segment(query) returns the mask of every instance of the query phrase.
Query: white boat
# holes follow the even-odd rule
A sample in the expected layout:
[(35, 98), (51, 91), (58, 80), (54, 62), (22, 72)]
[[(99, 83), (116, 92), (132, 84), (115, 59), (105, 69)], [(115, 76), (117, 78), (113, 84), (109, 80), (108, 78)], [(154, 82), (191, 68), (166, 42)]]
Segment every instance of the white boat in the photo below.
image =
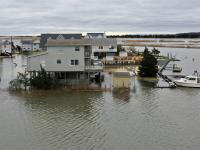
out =
[(136, 75), (134, 71), (130, 71), (129, 73), (131, 77), (134, 77)]
[(177, 86), (188, 87), (200, 88), (200, 77), (197, 75), (191, 75), (189, 76), (184, 77), (186, 78), (181, 78), (178, 80), (174, 80), (174, 82), (175, 82)]

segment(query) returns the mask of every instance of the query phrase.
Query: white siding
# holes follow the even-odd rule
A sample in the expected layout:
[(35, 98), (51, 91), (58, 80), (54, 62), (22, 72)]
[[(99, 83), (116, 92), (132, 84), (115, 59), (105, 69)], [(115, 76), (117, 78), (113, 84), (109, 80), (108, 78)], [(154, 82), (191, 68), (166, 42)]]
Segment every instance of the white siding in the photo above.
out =
[(6, 52), (11, 53), (11, 44), (7, 45), (2, 45), (1, 48), (2, 48), (2, 52)]
[(33, 45), (31, 44), (22, 44), (22, 51), (32, 51), (33, 49)]
[[(38, 68), (40, 71), (40, 64), (45, 62), (45, 69), (48, 71), (84, 71), (85, 69), (85, 62), (84, 51), (84, 47), (80, 47), (80, 49), (79, 51), (75, 51), (75, 47), (70, 46), (68, 47), (49, 47), (47, 48), (48, 52), (48, 54), (34, 57), (29, 57), (28, 60), (28, 71), (34, 71), (34, 70), (38, 71)], [(79, 61), (79, 65), (71, 65), (71, 60), (77, 60)], [(57, 60), (61, 60), (61, 64), (57, 64)]]
[(40, 50), (39, 45), (39, 43), (34, 43), (33, 46), (33, 51), (35, 51)]
[[(92, 46), (92, 50), (93, 54), (95, 52), (117, 52), (117, 48), (115, 47), (114, 49), (110, 49), (111, 47), (111, 45), (109, 46), (100, 45), (98, 46)], [(103, 49), (101, 49), (98, 47), (101, 46), (103, 46)]]
[(30, 71), (40, 71), (41, 70), (40, 65), (45, 63), (45, 67), (43, 66), (46, 70), (46, 67), (48, 58), (48, 54), (44, 55), (43, 55), (32, 57), (28, 57), (27, 60), (27, 70)]

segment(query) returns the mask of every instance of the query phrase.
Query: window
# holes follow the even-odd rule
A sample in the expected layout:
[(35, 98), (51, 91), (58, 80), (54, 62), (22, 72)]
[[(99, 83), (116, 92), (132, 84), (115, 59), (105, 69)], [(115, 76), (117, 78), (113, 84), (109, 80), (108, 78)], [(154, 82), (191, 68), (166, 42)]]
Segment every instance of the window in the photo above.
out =
[(79, 65), (79, 60), (71, 60), (71, 65)]
[(112, 44), (109, 49), (114, 49), (114, 46)]
[(59, 58), (57, 61), (57, 64), (61, 64), (61, 60)]
[(73, 60), (71, 60), (71, 65), (74, 65), (75, 63), (75, 61)]
[(80, 48), (79, 47), (75, 47), (75, 51), (80, 51)]
[(75, 60), (75, 65), (79, 65), (79, 60)]
[(187, 80), (195, 81), (196, 79), (197, 78), (186, 77)]
[(193, 78), (189, 78), (189, 80), (195, 81), (197, 79)]
[(103, 46), (99, 46), (99, 49), (103, 49)]

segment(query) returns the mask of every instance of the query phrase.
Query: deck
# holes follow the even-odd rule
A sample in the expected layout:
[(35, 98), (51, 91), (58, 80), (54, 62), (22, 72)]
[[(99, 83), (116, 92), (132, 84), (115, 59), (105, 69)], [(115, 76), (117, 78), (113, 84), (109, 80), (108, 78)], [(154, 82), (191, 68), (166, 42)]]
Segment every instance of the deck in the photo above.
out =
[(92, 72), (103, 72), (103, 66), (99, 65), (92, 65), (90, 66), (85, 66), (85, 71)]

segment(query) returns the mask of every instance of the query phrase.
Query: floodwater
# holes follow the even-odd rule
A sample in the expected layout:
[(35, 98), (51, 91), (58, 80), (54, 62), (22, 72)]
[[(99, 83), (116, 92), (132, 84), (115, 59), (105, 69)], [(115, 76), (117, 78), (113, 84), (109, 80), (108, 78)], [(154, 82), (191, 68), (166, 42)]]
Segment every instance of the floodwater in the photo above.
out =
[[(25, 62), (25, 57), (18, 56), (14, 59), (0, 59), (0, 74), (1, 78), (0, 89), (0, 149), (5, 150), (199, 150), (200, 144), (200, 89), (181, 88), (173, 89), (157, 89), (153, 88), (154, 83), (136, 79), (134, 80), (135, 88), (129, 91), (123, 90), (116, 92), (69, 92), (60, 90), (54, 91), (27, 92), (17, 93), (9, 92), (5, 87), (9, 84), (6, 80), (14, 78)], [(182, 60), (179, 64), (184, 68), (183, 73), (192, 73), (193, 70), (200, 70), (200, 65), (199, 61), (200, 55), (200, 50), (196, 49), (169, 49), (169, 52), (173, 52), (176, 56)], [(161, 53), (167, 53), (168, 49), (164, 49)], [(17, 62), (17, 66), (12, 63)]]

